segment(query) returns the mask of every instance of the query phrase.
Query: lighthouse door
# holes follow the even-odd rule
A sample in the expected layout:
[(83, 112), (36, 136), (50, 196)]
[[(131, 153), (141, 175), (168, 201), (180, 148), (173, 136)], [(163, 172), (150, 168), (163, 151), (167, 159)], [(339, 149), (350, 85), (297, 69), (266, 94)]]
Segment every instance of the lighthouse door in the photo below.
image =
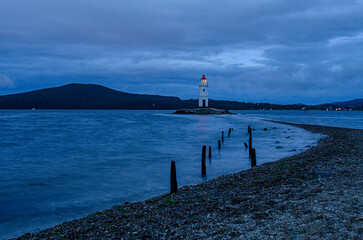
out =
[(206, 106), (206, 100), (203, 100), (203, 108), (207, 107)]

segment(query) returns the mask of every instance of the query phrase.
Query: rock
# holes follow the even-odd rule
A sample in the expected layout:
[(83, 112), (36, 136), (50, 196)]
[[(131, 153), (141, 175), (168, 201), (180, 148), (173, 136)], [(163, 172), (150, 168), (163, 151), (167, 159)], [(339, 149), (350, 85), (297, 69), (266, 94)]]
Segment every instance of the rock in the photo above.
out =
[(333, 176), (333, 173), (330, 168), (330, 171), (326, 169), (314, 168), (313, 171), (313, 177), (316, 179), (317, 178), (321, 179), (319, 178), (324, 178)]
[(222, 109), (210, 108), (196, 108), (194, 109), (180, 109), (173, 113), (174, 114), (215, 114), (219, 115), (228, 114), (235, 114), (230, 112), (226, 109)]

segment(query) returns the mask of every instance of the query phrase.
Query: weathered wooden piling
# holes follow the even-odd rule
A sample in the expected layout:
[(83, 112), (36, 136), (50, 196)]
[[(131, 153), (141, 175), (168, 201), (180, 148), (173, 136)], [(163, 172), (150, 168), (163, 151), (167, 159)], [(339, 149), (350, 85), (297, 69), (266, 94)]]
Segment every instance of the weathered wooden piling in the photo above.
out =
[(249, 145), (248, 143), (249, 149), (249, 154), (251, 157), (252, 151), (252, 130), (249, 124), (248, 128), (249, 138)]
[(221, 139), (223, 143), (224, 141), (224, 131), (222, 131), (222, 138)]
[(248, 146), (246, 142), (244, 142), (244, 145), (247, 150)]
[(211, 146), (209, 146), (209, 158), (213, 157), (212, 156)]
[(229, 128), (228, 133), (228, 137), (230, 137), (231, 132), (231, 128)]
[(206, 157), (206, 145), (203, 145), (202, 152), (202, 156), (201, 167), (201, 171), (202, 177), (205, 177), (206, 175), (206, 165), (205, 161)]
[(252, 138), (250, 135), (248, 147), (249, 147), (249, 153), (251, 156), (252, 146)]
[(221, 140), (218, 140), (218, 149), (221, 149)]
[(255, 148), (252, 148), (251, 153), (251, 167), (255, 167), (256, 165), (256, 153)]
[(171, 165), (170, 182), (170, 194), (178, 192), (177, 191), (177, 183), (176, 172), (176, 168), (175, 161), (171, 161)]

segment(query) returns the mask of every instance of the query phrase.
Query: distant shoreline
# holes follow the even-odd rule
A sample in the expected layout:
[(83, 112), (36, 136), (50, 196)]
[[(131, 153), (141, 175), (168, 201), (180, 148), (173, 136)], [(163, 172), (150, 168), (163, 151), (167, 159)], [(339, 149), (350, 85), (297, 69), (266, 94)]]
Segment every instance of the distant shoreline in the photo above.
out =
[[(0, 109), (81, 109), (91, 109), (138, 110), (162, 110), (193, 109), (199, 106), (197, 99), (180, 99), (179, 97), (143, 94), (137, 94), (118, 91), (101, 85), (73, 83), (57, 87), (54, 87), (14, 94), (0, 96)], [(209, 107), (220, 109), (239, 110), (259, 110), (263, 109), (268, 110), (307, 110), (311, 109), (326, 110), (348, 110), (350, 109), (363, 110), (363, 99), (356, 99), (344, 102), (322, 104), (318, 105), (294, 104), (284, 104), (262, 103), (245, 102), (226, 100), (217, 100), (209, 99)]]
[[(67, 111), (72, 110), (89, 111), (98, 110), (103, 111), (101, 110), (118, 111), (176, 111), (179, 109), (125, 109), (105, 108), (75, 108), (70, 108), (58, 109), (54, 108), (44, 109), (16, 108), (12, 109), (10, 108), (0, 108), (0, 110), (7, 111), (34, 111), (32, 110), (41, 111), (63, 111), (61, 110)], [(267, 109), (230, 109), (228, 110), (237, 111), (264, 111), (268, 112), (273, 111), (288, 111), (307, 112), (311, 111), (332, 112), (347, 112), (347, 110), (333, 111), (329, 111), (318, 109), (310, 109), (306, 110), (296, 109), (271, 109), (273, 110)], [(355, 109), (353, 110), (348, 111), (350, 112), (359, 112), (363, 111), (363, 109)]]
[(263, 164), (251, 169), (232, 174), (221, 176), (201, 184), (181, 187), (176, 194), (159, 196), (142, 202), (128, 203), (47, 229), (35, 234), (23, 235), (17, 239), (56, 239), (121, 238), (150, 239), (183, 237), (188, 238), (257, 238), (276, 237), (291, 239), (307, 237), (321, 239), (357, 239), (362, 230), (361, 226), (363, 205), (362, 200), (362, 182), (363, 130), (290, 123), (278, 121), (271, 121), (300, 127), (309, 131), (326, 135), (317, 145), (299, 154), (272, 162)]

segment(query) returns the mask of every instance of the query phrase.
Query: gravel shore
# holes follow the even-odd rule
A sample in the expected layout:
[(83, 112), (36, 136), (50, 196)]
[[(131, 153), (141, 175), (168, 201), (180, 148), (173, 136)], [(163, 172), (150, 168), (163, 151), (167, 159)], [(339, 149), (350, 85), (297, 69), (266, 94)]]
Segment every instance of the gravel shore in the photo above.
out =
[(363, 239), (363, 186), (362, 182), (363, 130), (285, 123), (326, 135), (317, 145), (302, 153), (274, 162), (264, 164), (242, 172), (218, 177), (202, 184), (182, 187), (176, 194), (159, 196), (142, 202), (128, 203), (76, 220), (64, 223), (37, 233), (23, 235), (17, 239), (183, 239), (348, 239)]

